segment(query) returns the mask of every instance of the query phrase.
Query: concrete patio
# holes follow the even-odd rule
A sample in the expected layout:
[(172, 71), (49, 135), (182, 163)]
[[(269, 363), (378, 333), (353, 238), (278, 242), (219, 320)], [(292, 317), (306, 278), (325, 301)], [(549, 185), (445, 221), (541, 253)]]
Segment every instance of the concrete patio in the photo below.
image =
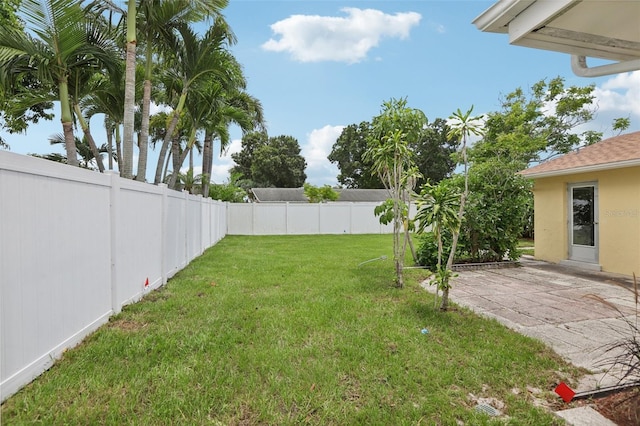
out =
[[(547, 343), (555, 352), (574, 365), (586, 368), (594, 374), (584, 377), (575, 390), (581, 392), (618, 384), (619, 375), (609, 368), (614, 351), (606, 352), (607, 347), (630, 335), (630, 329), (624, 318), (635, 321), (636, 309), (632, 290), (634, 282), (630, 277), (582, 270), (535, 260), (525, 256), (520, 263), (520, 267), (460, 271), (454, 280), (450, 295), (451, 300), (478, 313), (495, 319), (514, 330)], [(424, 287), (433, 293), (434, 287), (425, 283)], [(611, 305), (594, 299), (594, 295)]]

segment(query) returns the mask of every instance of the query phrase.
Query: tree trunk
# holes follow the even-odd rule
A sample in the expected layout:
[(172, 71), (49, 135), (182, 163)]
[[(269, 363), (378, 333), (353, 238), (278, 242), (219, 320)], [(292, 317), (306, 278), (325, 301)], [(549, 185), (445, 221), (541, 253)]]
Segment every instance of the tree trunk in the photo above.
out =
[[(177, 107), (173, 113), (172, 119), (170, 123), (164, 138), (159, 157), (154, 180), (154, 184), (159, 184), (161, 180), (162, 174), (162, 166), (164, 162), (167, 151), (172, 144), (171, 142), (173, 138), (173, 134), (177, 126), (178, 120), (186, 99), (186, 87), (182, 93)], [(173, 152), (173, 147), (171, 147), (171, 151)], [(178, 143), (175, 140), (173, 143)]]
[(169, 188), (176, 189), (176, 187), (180, 170), (186, 156), (187, 148), (180, 154), (180, 145), (179, 140), (174, 140), (172, 144), (171, 154), (173, 159), (173, 170), (168, 183)]
[(108, 166), (109, 170), (113, 170), (113, 130), (110, 124), (106, 118), (105, 119), (105, 124), (107, 139)]
[(128, 0), (127, 25), (127, 34), (125, 76), (125, 92), (124, 107), (123, 130), (123, 161), (122, 168), (120, 173), (123, 178), (130, 179), (133, 177), (133, 145), (134, 123), (135, 91), (136, 46), (136, 0)]
[(90, 148), (95, 160), (100, 173), (104, 173), (104, 165), (101, 157), (97, 147), (90, 131), (90, 129), (86, 121), (83, 116), (78, 104), (74, 103), (73, 107), (76, 113), (76, 115), (79, 121), (85, 137), (89, 144)]
[(115, 137), (116, 149), (117, 161), (119, 169), (120, 169), (122, 162), (122, 149), (121, 144), (120, 127), (118, 124), (115, 128)]
[(61, 120), (65, 142), (65, 147), (67, 159), (67, 164), (78, 167), (79, 163), (77, 157), (77, 151), (75, 143), (75, 137), (73, 131), (73, 118), (71, 110), (68, 89), (68, 84), (66, 80), (59, 82), (59, 92), (61, 108)]
[(72, 122), (62, 122), (63, 130), (65, 142), (65, 147), (67, 160), (67, 164), (74, 166), (79, 166), (79, 162), (77, 158), (77, 152), (75, 143), (75, 139), (73, 131), (73, 126)]
[[(465, 187), (461, 199), (458, 215), (458, 228), (453, 232), (451, 249), (446, 266), (447, 270), (451, 271), (457, 247), (457, 243), (464, 214), (464, 209), (468, 193), (468, 166), (466, 150), (466, 139), (463, 139), (463, 143), (462, 150), (464, 166)], [(448, 278), (447, 279), (443, 286), (443, 291), (441, 307), (441, 311), (447, 311), (448, 309), (449, 290), (450, 286)]]
[(165, 162), (168, 161), (167, 154), (171, 142), (165, 138), (161, 146), (157, 163), (155, 175), (154, 180), (154, 184), (156, 185), (162, 182), (163, 172), (166, 169)]
[(211, 177), (213, 154), (213, 137), (212, 132), (206, 131), (204, 140), (203, 145), (203, 154), (202, 175), (202, 194), (205, 198), (209, 196), (209, 185)]
[(142, 112), (140, 133), (138, 142), (139, 148), (139, 154), (136, 180), (145, 182), (146, 178), (147, 159), (148, 149), (149, 130), (150, 110), (150, 104), (151, 84), (151, 80), (145, 80), (144, 83)]

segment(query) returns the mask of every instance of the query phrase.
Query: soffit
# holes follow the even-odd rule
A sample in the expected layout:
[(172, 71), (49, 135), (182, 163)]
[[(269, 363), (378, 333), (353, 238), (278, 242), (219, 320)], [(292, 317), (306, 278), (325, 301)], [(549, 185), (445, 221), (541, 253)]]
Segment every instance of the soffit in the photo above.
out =
[(500, 0), (472, 21), (482, 32), (507, 33), (511, 44), (616, 61), (626, 61), (640, 59), (640, 0)]

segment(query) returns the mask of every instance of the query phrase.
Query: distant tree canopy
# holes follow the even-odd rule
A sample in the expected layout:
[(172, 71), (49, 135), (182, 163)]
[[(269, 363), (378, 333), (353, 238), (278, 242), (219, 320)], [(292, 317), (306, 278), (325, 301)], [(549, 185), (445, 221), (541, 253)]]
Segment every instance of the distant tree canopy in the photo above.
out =
[(587, 145), (600, 141), (603, 133), (591, 131), (576, 133), (575, 128), (592, 120), (595, 113), (593, 85), (581, 87), (577, 86), (565, 87), (563, 78), (557, 77), (550, 80), (543, 79), (533, 85), (527, 94), (522, 88), (518, 88), (504, 97), (501, 102), (501, 111), (488, 113), (485, 125), (486, 132), (482, 140), (475, 143), (469, 153), (471, 164), (498, 160), (502, 163), (507, 163), (514, 167), (516, 171), (526, 168), (530, 163), (541, 161), (556, 155), (566, 153), (582, 145)]
[[(345, 127), (342, 133), (334, 145), (328, 158), (332, 163), (336, 163), (340, 171), (337, 178), (340, 184), (348, 188), (380, 188), (384, 187), (377, 174), (372, 173), (372, 163), (363, 157), (368, 148), (367, 139), (371, 137), (372, 130), (371, 123), (365, 121), (358, 125), (354, 124)], [(455, 167), (455, 162), (450, 155), (456, 151), (459, 140), (447, 140), (448, 127), (445, 120), (438, 118), (426, 126), (416, 140), (409, 141), (409, 147), (415, 156), (415, 162), (424, 177), (418, 181), (418, 186), (422, 185), (426, 179), (432, 182), (438, 182), (449, 175)]]
[(253, 186), (265, 187), (294, 188), (302, 187), (307, 177), (305, 172), (306, 162), (300, 153), (301, 149), (297, 139), (291, 136), (282, 135), (269, 138), (266, 132), (250, 132), (242, 138), (242, 151), (231, 155), (236, 164), (231, 170), (231, 173), (238, 173)]
[(4, 26), (12, 28), (16, 28), (20, 29), (25, 28), (23, 24), (20, 20), (17, 15), (17, 11), (19, 7), (21, 0), (3, 0), (0, 4), (0, 26)]
[[(19, 88), (13, 89), (4, 84), (0, 83), (0, 128), (10, 133), (17, 133), (26, 131), (29, 122), (36, 124), (41, 119), (52, 120), (53, 114), (50, 110), (54, 107), (52, 102), (44, 102), (33, 105), (22, 105), (21, 101), (26, 93), (43, 93), (43, 85), (37, 80), (35, 72), (24, 72), (19, 79)], [(25, 24), (19, 19), (17, 13), (21, 0), (2, 0), (0, 4), (0, 27), (22, 30)], [(10, 148), (5, 140), (0, 135), (0, 148)]]

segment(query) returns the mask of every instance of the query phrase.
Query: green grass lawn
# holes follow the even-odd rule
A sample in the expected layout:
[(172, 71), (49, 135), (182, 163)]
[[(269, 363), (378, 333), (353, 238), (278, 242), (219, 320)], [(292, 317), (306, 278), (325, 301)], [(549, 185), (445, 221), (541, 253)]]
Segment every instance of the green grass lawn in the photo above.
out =
[(518, 241), (518, 247), (521, 248), (522, 254), (524, 254), (534, 256), (534, 241), (535, 240), (526, 238), (528, 239), (523, 238)]
[[(256, 424), (389, 425), (420, 424), (424, 425), (489, 424), (546, 425), (563, 423), (545, 409), (535, 407), (527, 386), (543, 389), (542, 399), (557, 400), (552, 391), (556, 383), (576, 377), (577, 371), (560, 360), (542, 344), (511, 331), (492, 320), (483, 319), (460, 307), (444, 313), (433, 310), (433, 296), (417, 285), (425, 274), (424, 270), (406, 270), (407, 284), (403, 290), (393, 287), (392, 236), (329, 236), (227, 237), (170, 280), (166, 287), (149, 294), (142, 302), (129, 306), (75, 349), (70, 350), (48, 371), (2, 405), (2, 424), (134, 424), (155, 425), (178, 424), (251, 425)], [(508, 420), (491, 418), (475, 411), (471, 395), (501, 399)], [(358, 264), (385, 254), (389, 259)]]

